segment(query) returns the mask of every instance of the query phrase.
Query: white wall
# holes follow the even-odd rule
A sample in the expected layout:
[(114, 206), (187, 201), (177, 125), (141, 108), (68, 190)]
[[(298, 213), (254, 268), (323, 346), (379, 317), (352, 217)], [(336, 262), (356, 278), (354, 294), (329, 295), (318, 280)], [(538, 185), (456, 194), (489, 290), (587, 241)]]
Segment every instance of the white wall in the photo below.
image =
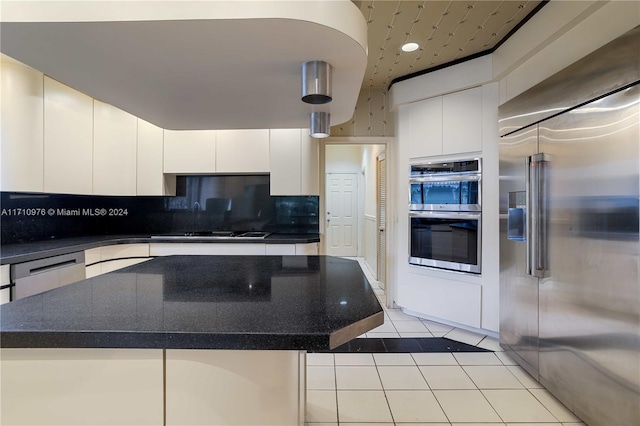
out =
[[(498, 205), (498, 159), (497, 106), (517, 95), (640, 24), (640, 2), (610, 1), (553, 1), (548, 4), (493, 54), (394, 84), (390, 92), (391, 109), (395, 112), (396, 134), (394, 188), (389, 194), (389, 202), (395, 204), (393, 249), (389, 250), (390, 279), (395, 287), (394, 301), (404, 309), (424, 316), (469, 327), (497, 331), (499, 322)], [(403, 196), (407, 190), (409, 155), (406, 139), (407, 127), (403, 105), (479, 85), (483, 90), (483, 229), (483, 272), (481, 277), (435, 270), (408, 265), (408, 209)]]
[(362, 147), (358, 145), (327, 145), (325, 153), (325, 173), (361, 173), (361, 165)]

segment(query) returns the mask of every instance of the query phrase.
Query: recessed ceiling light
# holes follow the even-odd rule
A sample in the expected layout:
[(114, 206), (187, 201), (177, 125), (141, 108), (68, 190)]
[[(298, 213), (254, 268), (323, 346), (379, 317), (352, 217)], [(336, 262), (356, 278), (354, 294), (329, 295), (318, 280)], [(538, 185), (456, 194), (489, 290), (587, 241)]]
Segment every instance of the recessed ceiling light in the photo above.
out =
[(416, 43), (414, 42), (410, 42), (405, 44), (401, 46), (402, 51), (407, 52), (412, 52), (418, 49), (419, 47), (420, 46)]

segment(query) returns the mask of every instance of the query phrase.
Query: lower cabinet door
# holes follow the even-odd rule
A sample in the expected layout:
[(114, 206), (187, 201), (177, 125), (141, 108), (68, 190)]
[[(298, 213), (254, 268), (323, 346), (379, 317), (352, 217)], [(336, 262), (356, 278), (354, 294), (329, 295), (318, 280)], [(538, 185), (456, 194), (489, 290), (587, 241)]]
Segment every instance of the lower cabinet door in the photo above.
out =
[(306, 351), (252, 350), (166, 350), (166, 426), (201, 425), (233, 426), (242, 425), (303, 425), (306, 402)]
[(163, 351), (159, 349), (92, 349), (2, 348), (0, 352), (1, 384), (0, 402), (3, 408), (0, 414), (0, 425), (36, 425), (59, 426), (84, 425), (164, 425), (163, 404)]
[(125, 267), (130, 266), (150, 260), (150, 258), (135, 258), (131, 259), (118, 259), (101, 263), (101, 272), (102, 274), (114, 271)]
[(295, 249), (296, 247), (295, 254), (298, 255), (318, 255), (318, 243), (297, 243)]
[(6, 303), (10, 301), (11, 288), (9, 287), (5, 287), (7, 288), (0, 289), (0, 304), (2, 304)]
[(265, 243), (152, 243), (150, 246), (150, 256), (187, 255), (265, 255)]
[(92, 278), (101, 274), (102, 272), (102, 264), (100, 263), (96, 263), (98, 264), (93, 264), (85, 267), (85, 275), (87, 279)]
[(11, 288), (9, 286), (11, 282), (10, 279), (10, 265), (6, 264), (0, 266), (0, 287), (6, 287), (0, 289), (0, 304), (6, 303), (10, 301)]
[(266, 244), (266, 255), (296, 255), (296, 244)]

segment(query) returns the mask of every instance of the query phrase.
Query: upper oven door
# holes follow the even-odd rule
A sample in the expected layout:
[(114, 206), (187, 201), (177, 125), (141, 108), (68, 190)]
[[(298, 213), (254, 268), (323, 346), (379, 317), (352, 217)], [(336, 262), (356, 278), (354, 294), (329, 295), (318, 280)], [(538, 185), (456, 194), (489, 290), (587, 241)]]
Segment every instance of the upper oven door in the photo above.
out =
[(464, 211), (468, 212), (477, 211), (481, 211), (481, 176), (478, 174), (466, 174), (462, 175), (441, 175), (414, 177), (410, 178), (410, 210), (417, 211), (431, 210), (432, 211)]

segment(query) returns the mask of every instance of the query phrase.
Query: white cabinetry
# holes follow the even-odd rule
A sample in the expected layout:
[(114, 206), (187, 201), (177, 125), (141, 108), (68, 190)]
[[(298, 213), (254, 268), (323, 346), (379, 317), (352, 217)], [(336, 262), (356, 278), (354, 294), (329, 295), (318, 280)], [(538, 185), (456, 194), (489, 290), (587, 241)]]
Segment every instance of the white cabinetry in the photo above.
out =
[(163, 174), (163, 146), (164, 134), (163, 129), (138, 118), (137, 141), (137, 195), (145, 195), (149, 196), (160, 195), (175, 195), (175, 176)]
[(409, 150), (409, 158), (414, 158), (482, 151), (482, 89), (478, 87), (409, 104), (402, 109), (402, 120), (407, 131), (402, 131)]
[(42, 192), (44, 188), (43, 169), (43, 108), (43, 74), (36, 71), (6, 56), (2, 55), (0, 59), (1, 101), (2, 106), (1, 110), (0, 183), (0, 189), (4, 191), (17, 191)]
[(294, 246), (296, 246), (296, 255), (318, 255), (318, 243), (298, 243)]
[(265, 255), (265, 243), (172, 243), (152, 243), (150, 246), (150, 256), (183, 255)]
[(407, 137), (408, 137), (409, 157), (411, 158), (441, 155), (443, 151), (443, 120), (442, 97), (436, 97), (411, 104), (406, 107), (405, 119), (408, 126)]
[(318, 255), (318, 243), (297, 243), (293, 244), (266, 244), (266, 255), (301, 255), (303, 256)]
[(454, 154), (468, 152), (477, 152), (482, 151), (482, 88), (479, 87), (462, 91), (443, 96), (442, 113), (443, 154)]
[(137, 125), (137, 118), (132, 115), (113, 106), (94, 99), (94, 121), (93, 190), (94, 194), (107, 195), (136, 195), (136, 190)]
[(149, 256), (187, 255), (318, 255), (318, 243), (312, 243), (272, 244), (258, 243), (151, 243), (149, 247)]
[[(2, 425), (18, 425), (22, 424), (55, 426), (86, 425), (155, 425), (164, 424), (163, 414), (164, 362), (162, 349), (140, 349), (14, 348), (2, 348), (0, 354), (2, 374), (1, 383)], [(139, 314), (134, 308), (145, 309), (141, 301), (139, 306), (133, 306), (132, 318)]]
[(89, 278), (149, 260), (149, 244), (143, 243), (139, 244), (120, 244), (94, 248), (85, 251), (86, 278)]
[(267, 173), (270, 171), (269, 152), (269, 129), (251, 129), (249, 130), (217, 130), (216, 155), (216, 172), (221, 173)]
[[(166, 420), (164, 424), (168, 426), (201, 425), (219, 426), (260, 425), (304, 425), (306, 360), (304, 351), (264, 350), (183, 350), (167, 349), (165, 353), (165, 400)], [(255, 311), (258, 316), (260, 301)], [(220, 315), (217, 311), (210, 315)]]
[(300, 159), (301, 167), (301, 191), (300, 195), (319, 195), (319, 143), (317, 139), (313, 138), (309, 135), (309, 129), (301, 129), (301, 155)]
[(269, 256), (270, 255), (296, 255), (296, 244), (266, 244), (265, 247), (265, 254)]
[(270, 134), (270, 150), (271, 164), (270, 185), (271, 195), (319, 195), (318, 164), (319, 150), (317, 140), (312, 138), (308, 135), (308, 129), (271, 129)]
[[(10, 279), (10, 265), (0, 265), (0, 304), (6, 303), (10, 301), (11, 288), (7, 286), (9, 286), (11, 282)], [(1, 288), (6, 286), (6, 288)]]
[(216, 173), (216, 131), (210, 130), (186, 131), (178, 131), (164, 130), (164, 173)]
[(44, 80), (44, 191), (54, 193), (81, 194), (93, 194), (93, 102), (92, 98), (46, 76)]

